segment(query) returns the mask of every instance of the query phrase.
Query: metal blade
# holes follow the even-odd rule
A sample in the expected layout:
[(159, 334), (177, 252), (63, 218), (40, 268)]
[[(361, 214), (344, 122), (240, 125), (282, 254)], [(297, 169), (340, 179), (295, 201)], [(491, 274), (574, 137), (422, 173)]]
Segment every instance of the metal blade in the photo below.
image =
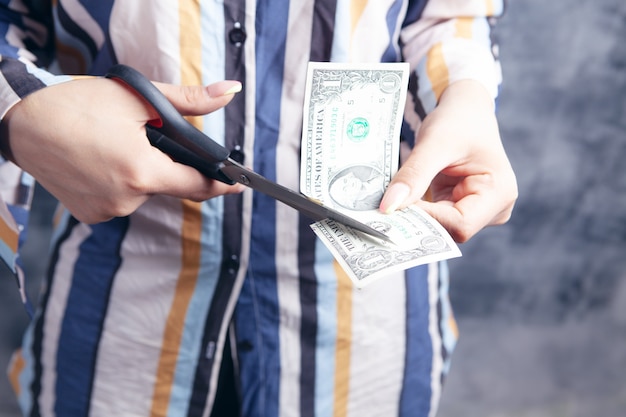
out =
[(222, 172), (234, 181), (245, 185), (253, 189), (263, 193), (297, 210), (313, 220), (318, 221), (328, 218), (380, 239), (393, 243), (385, 234), (334, 209), (324, 206), (305, 196), (270, 180), (248, 169), (229, 158), (223, 162)]

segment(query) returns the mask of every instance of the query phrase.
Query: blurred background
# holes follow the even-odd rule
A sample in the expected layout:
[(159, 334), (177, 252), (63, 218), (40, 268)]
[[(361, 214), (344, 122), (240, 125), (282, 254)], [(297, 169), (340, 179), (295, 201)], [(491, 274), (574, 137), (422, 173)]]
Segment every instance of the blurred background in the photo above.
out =
[(508, 225), (487, 230), (460, 248), (465, 256), (452, 262), (452, 296), (461, 335), (443, 395), (440, 417), (586, 417), (626, 417), (626, 175), (623, 170), (626, 163), (626, 2), (622, 0), (509, 0), (508, 8), (497, 29), (504, 75), (504, 82), (498, 110), (502, 136), (518, 178), (520, 195), (513, 217)]
[[(509, 0), (507, 10), (496, 29), (505, 80), (499, 102), (499, 116), (503, 141), (518, 176), (520, 195), (512, 220), (505, 226), (487, 229), (460, 248), (465, 256), (450, 262), (452, 277), (451, 295), (461, 335), (446, 384), (438, 417), (626, 417), (626, 175), (622, 170), (626, 160), (626, 2), (622, 0)], [(54, 202), (44, 191), (38, 188), (28, 245), (24, 253), (31, 297), (35, 297), (45, 267), (50, 217)], [(12, 350), (18, 345), (27, 322), (13, 280), (0, 268), (0, 371), (6, 368)], [(0, 374), (0, 417), (17, 417), (17, 408), (6, 378)]]

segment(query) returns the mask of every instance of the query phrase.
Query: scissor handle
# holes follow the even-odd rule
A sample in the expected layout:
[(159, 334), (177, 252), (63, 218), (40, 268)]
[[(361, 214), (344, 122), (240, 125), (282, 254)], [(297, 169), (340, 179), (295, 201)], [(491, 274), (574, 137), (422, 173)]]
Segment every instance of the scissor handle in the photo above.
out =
[(220, 171), (221, 162), (228, 159), (230, 152), (189, 123), (176, 109), (160, 90), (138, 71), (126, 65), (119, 64), (110, 68), (105, 76), (112, 79), (116, 79), (121, 81), (140, 95), (152, 106), (159, 115), (160, 119), (151, 121), (147, 127), (147, 136), (151, 144), (169, 155), (176, 161), (193, 167), (208, 177), (215, 179), (228, 184), (235, 184), (232, 180)]

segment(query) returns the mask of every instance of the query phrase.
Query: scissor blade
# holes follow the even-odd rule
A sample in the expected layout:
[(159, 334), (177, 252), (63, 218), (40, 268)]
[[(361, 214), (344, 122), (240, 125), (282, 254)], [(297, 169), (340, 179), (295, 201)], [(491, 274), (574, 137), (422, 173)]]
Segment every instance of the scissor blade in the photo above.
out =
[(328, 218), (380, 239), (393, 243), (386, 235), (379, 231), (340, 212), (320, 204), (295, 191), (269, 180), (261, 175), (244, 167), (231, 159), (227, 159), (221, 169), (223, 173), (234, 181), (245, 185), (253, 189), (263, 193), (297, 210), (313, 220), (318, 221)]

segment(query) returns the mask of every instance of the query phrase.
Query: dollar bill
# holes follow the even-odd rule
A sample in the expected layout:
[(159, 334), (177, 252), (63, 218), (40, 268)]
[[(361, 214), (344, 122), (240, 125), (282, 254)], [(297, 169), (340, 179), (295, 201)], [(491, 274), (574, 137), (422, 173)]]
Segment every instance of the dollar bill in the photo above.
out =
[(312, 229), (329, 249), (357, 287), (361, 288), (369, 283), (394, 272), (418, 265), (461, 256), (457, 245), (441, 225), (421, 209), (412, 207), (386, 215), (379, 212), (378, 207), (385, 190), (398, 168), (400, 132), (407, 91), (409, 68), (407, 63), (359, 64), (309, 63), (304, 108), (301, 160), (301, 192), (311, 198), (345, 213), (385, 233), (394, 243), (385, 242), (328, 219), (312, 224)]
[(344, 211), (359, 211), (376, 209), (388, 184), (398, 168), (400, 132), (407, 90), (409, 67), (406, 63), (349, 64), (311, 62), (308, 69), (304, 108), (303, 131), (301, 158), (301, 192), (325, 205)]
[(360, 213), (359, 220), (383, 232), (393, 240), (394, 244), (383, 241), (331, 220), (327, 219), (312, 224), (311, 228), (322, 241), (349, 276), (356, 287), (360, 288), (393, 272), (404, 270), (419, 265), (461, 256), (459, 248), (444, 228), (434, 219), (421, 209), (414, 205), (390, 214), (384, 214), (376, 210)]

